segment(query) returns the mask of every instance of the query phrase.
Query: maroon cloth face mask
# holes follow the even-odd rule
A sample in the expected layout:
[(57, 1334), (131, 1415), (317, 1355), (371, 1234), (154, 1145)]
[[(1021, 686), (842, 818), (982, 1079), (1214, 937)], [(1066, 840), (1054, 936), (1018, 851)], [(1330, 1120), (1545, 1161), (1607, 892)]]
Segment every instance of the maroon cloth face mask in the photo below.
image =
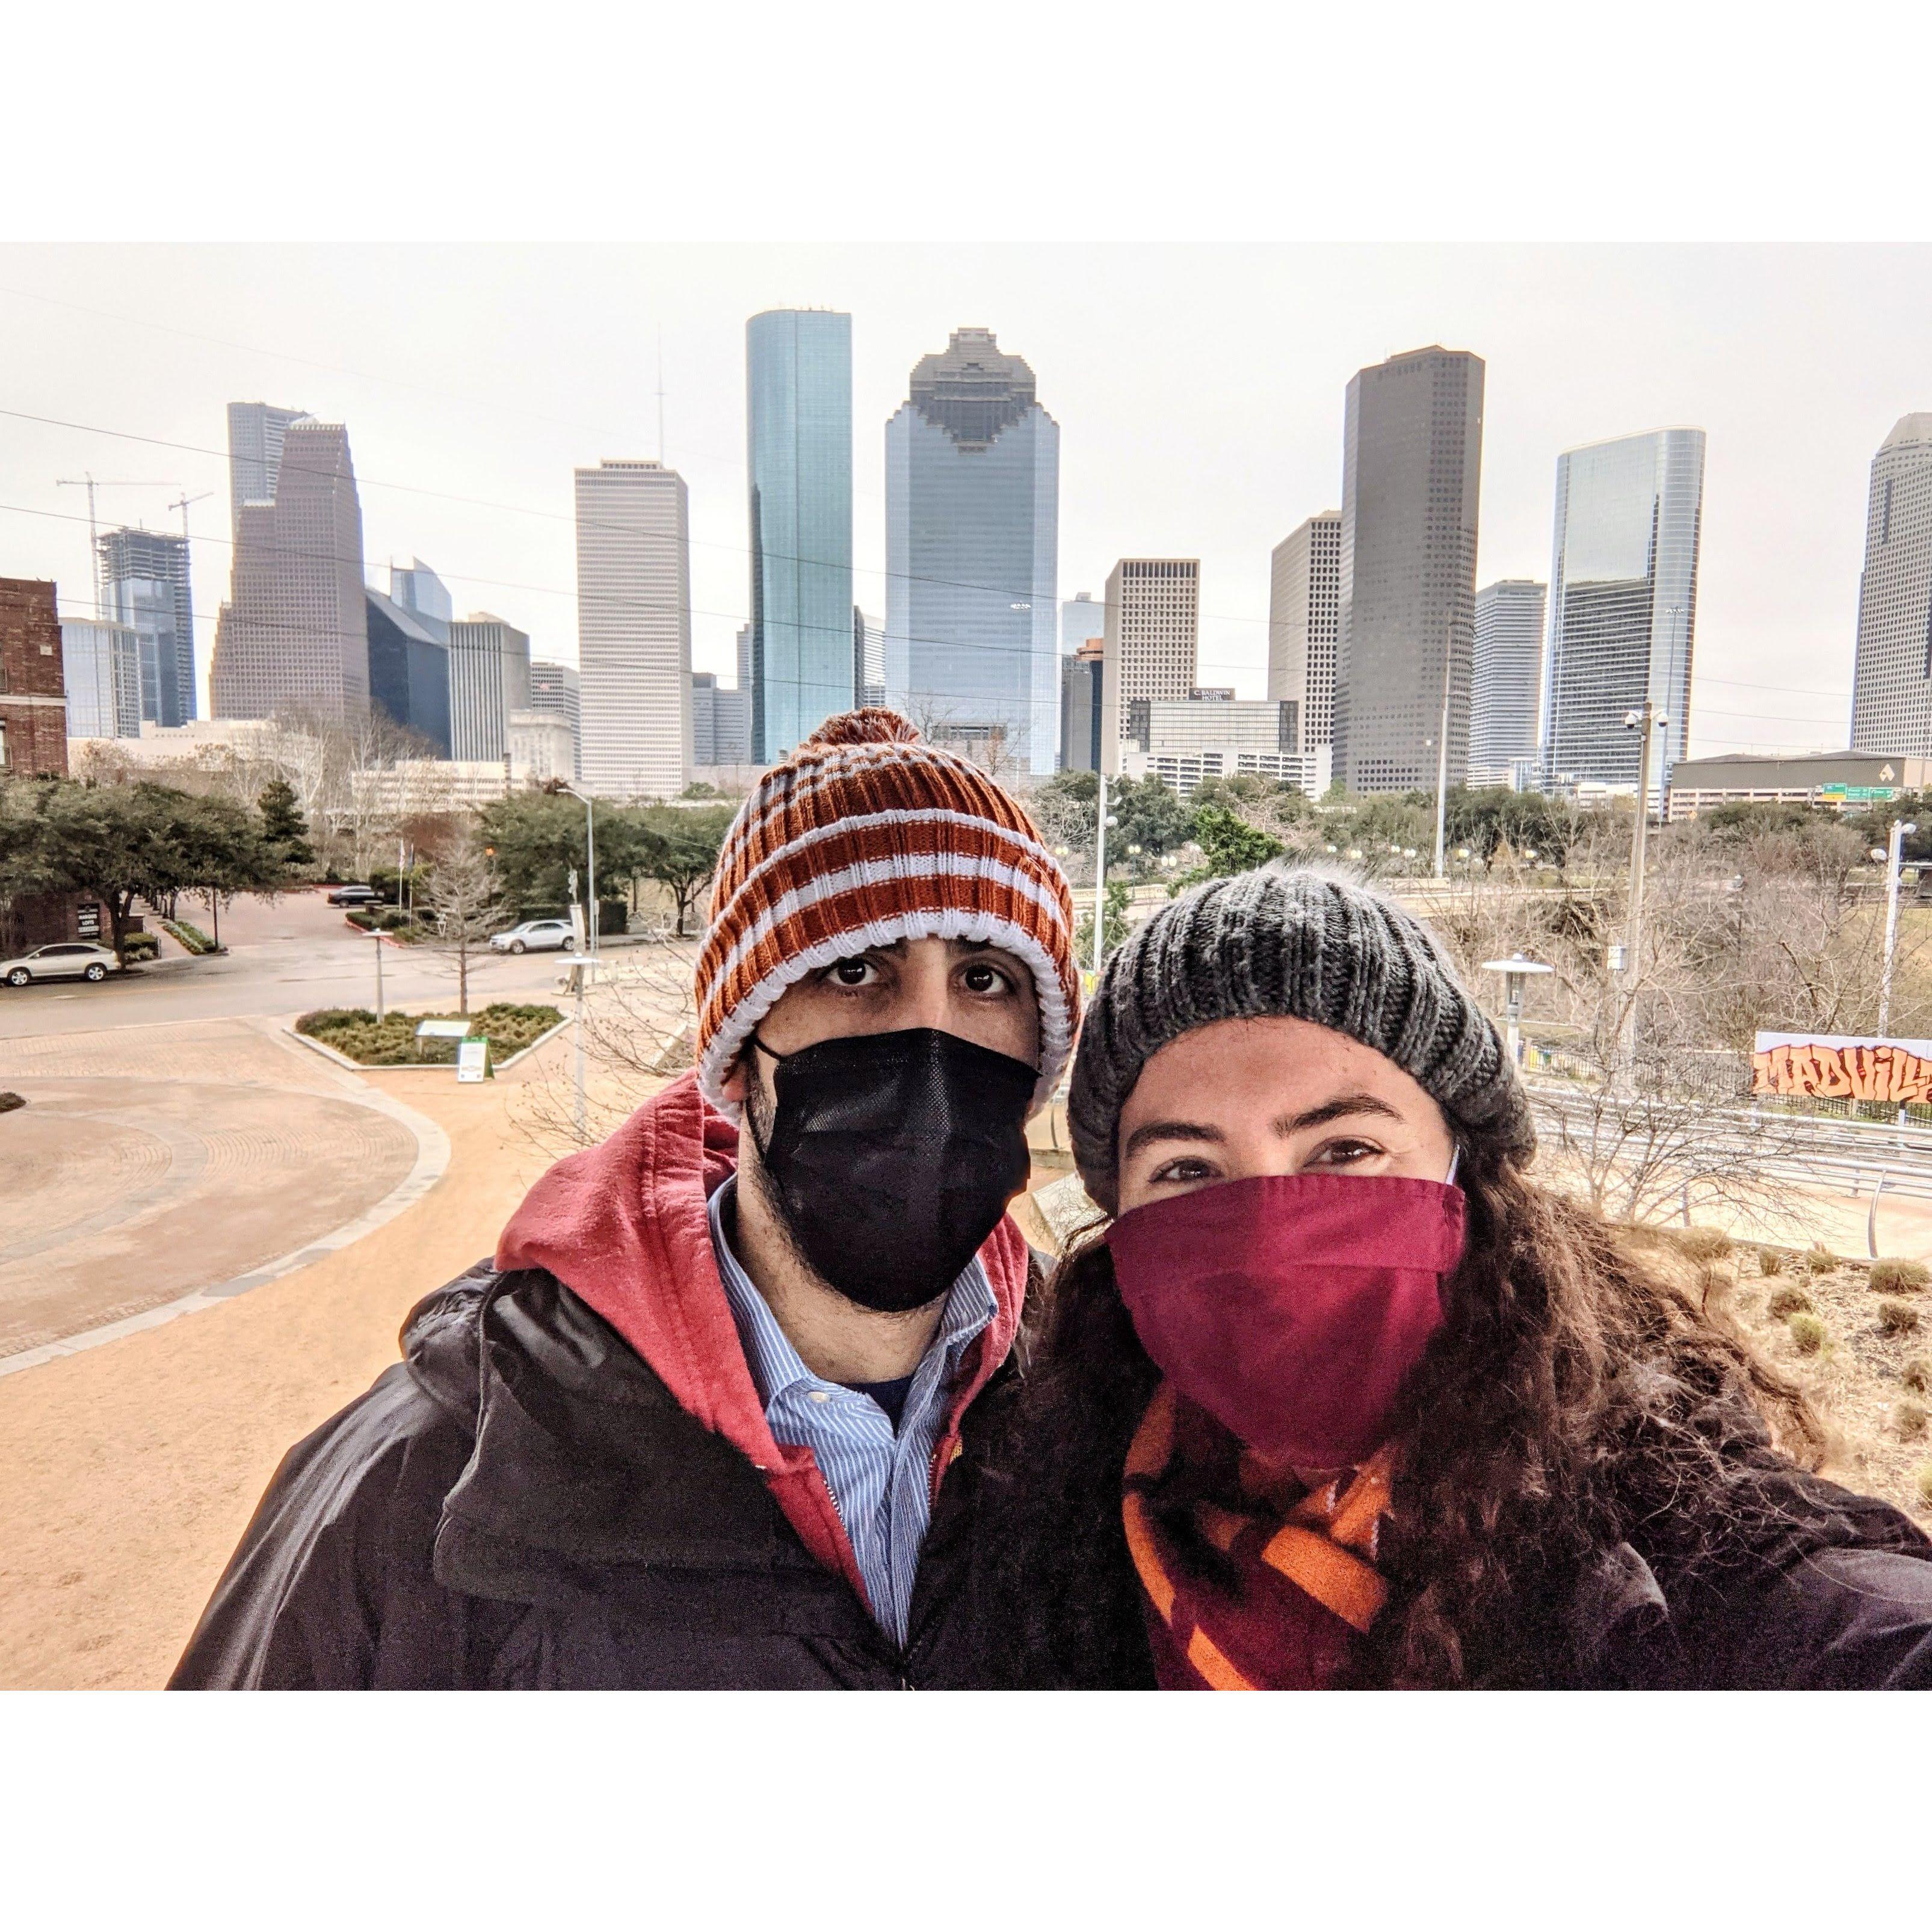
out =
[(1444, 1319), (1441, 1283), (1460, 1260), (1465, 1237), (1465, 1196), (1454, 1185), (1414, 1179), (1315, 1172), (1226, 1182), (1132, 1210), (1115, 1220), (1106, 1234), (1119, 1288), (1144, 1348), (1174, 1387), (1266, 1460), (1304, 1469), (1335, 1469), (1358, 1465), (1382, 1442), (1396, 1390)]

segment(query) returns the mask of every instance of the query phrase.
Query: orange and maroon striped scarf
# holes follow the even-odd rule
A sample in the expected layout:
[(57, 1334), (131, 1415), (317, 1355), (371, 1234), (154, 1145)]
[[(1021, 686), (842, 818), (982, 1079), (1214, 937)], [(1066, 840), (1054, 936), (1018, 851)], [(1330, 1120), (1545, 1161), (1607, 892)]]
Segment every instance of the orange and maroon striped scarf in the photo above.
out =
[[(1126, 1461), (1124, 1513), (1126, 1538), (1141, 1584), (1158, 1681), (1162, 1689), (1319, 1689), (1334, 1682), (1357, 1634), (1366, 1631), (1386, 1598), (1388, 1586), (1375, 1567), (1379, 1523), (1389, 1510), (1393, 1450), (1384, 1446), (1363, 1465), (1314, 1489), (1245, 1454), (1220, 1425), (1162, 1384), (1136, 1432)], [(1173, 1478), (1218, 1459), (1229, 1462), (1244, 1509), (1199, 1499), (1188, 1507), (1194, 1532), (1227, 1561), (1210, 1568), (1174, 1529), (1172, 1516), (1150, 1499)]]

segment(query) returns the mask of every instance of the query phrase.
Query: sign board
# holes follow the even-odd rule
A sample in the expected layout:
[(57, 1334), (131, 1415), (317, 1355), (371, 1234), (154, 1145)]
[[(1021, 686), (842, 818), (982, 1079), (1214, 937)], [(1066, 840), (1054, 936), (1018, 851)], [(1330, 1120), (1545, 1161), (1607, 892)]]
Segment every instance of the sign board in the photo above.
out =
[(1891, 1103), (1932, 1103), (1932, 1040), (1796, 1034), (1760, 1031), (1754, 1037), (1752, 1091), (1760, 1095), (1840, 1099)]
[(466, 1039), (458, 1046), (458, 1078), (459, 1083), (478, 1082), (494, 1076), (488, 1060), (488, 1041), (485, 1039)]
[(85, 940), (98, 940), (100, 929), (100, 908), (97, 902), (88, 902), (76, 908), (76, 928), (79, 937)]
[(420, 1039), (452, 1039), (460, 1040), (469, 1037), (472, 1022), (467, 1018), (451, 1019), (431, 1019), (423, 1020), (416, 1030), (416, 1038)]
[(1892, 786), (1858, 786), (1833, 783), (1820, 787), (1816, 795), (1821, 802), (1882, 802), (1892, 800), (1898, 796), (1898, 788)]
[(586, 942), (586, 920), (584, 909), (581, 904), (573, 901), (570, 907), (570, 918), (575, 947), (580, 951), (585, 948)]

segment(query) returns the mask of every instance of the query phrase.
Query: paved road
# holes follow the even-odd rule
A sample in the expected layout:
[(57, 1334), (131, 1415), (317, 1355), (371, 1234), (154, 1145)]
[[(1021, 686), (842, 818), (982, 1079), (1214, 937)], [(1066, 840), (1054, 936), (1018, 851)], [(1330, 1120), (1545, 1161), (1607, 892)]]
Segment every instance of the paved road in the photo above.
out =
[[(223, 911), (220, 926), (227, 953), (195, 958), (176, 955), (92, 987), (82, 982), (56, 982), (17, 990), (0, 986), (0, 1040), (221, 1017), (292, 1014), (327, 1006), (374, 1005), (376, 941), (352, 928), (320, 892), (303, 891), (271, 900), (243, 898)], [(563, 970), (560, 954), (498, 956), (485, 952), (470, 962), (471, 1004), (554, 998)], [(455, 964), (444, 956), (391, 944), (382, 948), (386, 1000), (411, 1006), (455, 1000)], [(204, 907), (184, 902), (182, 912), (205, 931), (211, 922)]]

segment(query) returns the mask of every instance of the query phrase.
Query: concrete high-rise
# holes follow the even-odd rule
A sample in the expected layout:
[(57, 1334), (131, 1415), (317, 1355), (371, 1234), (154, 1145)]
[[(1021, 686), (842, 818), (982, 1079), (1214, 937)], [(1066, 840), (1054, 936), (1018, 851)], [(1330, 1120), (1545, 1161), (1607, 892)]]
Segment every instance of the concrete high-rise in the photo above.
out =
[(1448, 770), (1453, 781), (1466, 766), (1485, 365), (1478, 356), (1432, 346), (1359, 370), (1346, 388), (1338, 582), (1338, 637), (1333, 734), (1334, 773), (1351, 789), (1366, 793), (1436, 789), (1446, 682), (1448, 698)]
[(474, 762), (501, 759), (508, 748), (508, 729), (510, 715), (532, 710), (529, 636), (492, 613), (478, 612), (451, 623), (449, 649), (450, 739), (453, 759)]
[[(687, 490), (682, 476), (656, 460), (608, 460), (574, 472), (581, 717), (580, 754), (584, 784), (599, 796), (672, 798), (688, 784), (692, 748)], [(849, 608), (841, 632), (849, 673)]]
[(834, 311), (782, 310), (752, 316), (746, 327), (754, 755), (773, 760), (793, 749), (827, 718), (852, 705), (852, 446), (850, 316)]
[(1197, 688), (1199, 575), (1198, 558), (1122, 558), (1109, 573), (1106, 592), (1102, 704), (1101, 769), (1111, 776), (1120, 771), (1120, 745), (1126, 734), (1127, 707), (1136, 700), (1187, 700)]
[(288, 710), (331, 719), (366, 715), (370, 697), (359, 502), (345, 427), (304, 418), (289, 422), (284, 434), (272, 502), (244, 502), (239, 510), (230, 599), (219, 612), (210, 678), (211, 712), (217, 718), (266, 718)]
[(1520, 764), (1534, 758), (1539, 733), (1542, 658), (1547, 586), (1532, 580), (1500, 580), (1478, 590), (1475, 602), (1468, 783), (1477, 787), (1513, 784)]
[(1341, 514), (1331, 510), (1307, 519), (1271, 551), (1267, 695), (1270, 700), (1292, 701), (1298, 707), (1301, 752), (1310, 754), (1332, 742), (1336, 668), (1339, 636)]
[(573, 777), (580, 777), (580, 697), (579, 676), (574, 667), (551, 661), (533, 659), (530, 663), (530, 700), (532, 710), (550, 713), (566, 720), (571, 736)]
[(374, 590), (365, 592), (371, 701), (398, 725), (421, 738), (434, 757), (447, 759), (452, 756), (451, 709), (451, 653), (446, 622), (440, 637), (431, 627), (433, 620)]
[(693, 765), (704, 768), (743, 766), (751, 763), (751, 709), (748, 693), (719, 684), (714, 673), (692, 673)]
[(226, 406), (232, 534), (239, 540), (242, 509), (248, 504), (272, 504), (275, 499), (286, 432), (292, 424), (310, 420), (306, 412), (258, 403), (231, 403)]
[(133, 631), (138, 643), (140, 717), (164, 726), (178, 726), (196, 719), (194, 622), (188, 539), (184, 536), (126, 528), (104, 532), (97, 542), (104, 616)]
[(884, 706), (885, 700), (884, 626), (878, 619), (868, 616), (855, 607), (853, 614), (852, 704), (859, 707)]
[(140, 641), (131, 627), (109, 621), (66, 620), (61, 623), (62, 675), (66, 698), (66, 730), (69, 738), (140, 738), (142, 719), (142, 684)]
[(1060, 769), (1099, 772), (1102, 768), (1102, 730), (1105, 716), (1105, 647), (1103, 638), (1094, 637), (1083, 640), (1072, 656), (1062, 658)]
[(1637, 782), (1641, 739), (1623, 721), (1648, 698), (1668, 728), (1656, 733), (1650, 765), (1652, 802), (1661, 801), (1671, 766), (1684, 756), (1690, 701), (1706, 440), (1700, 429), (1673, 428), (1565, 451), (1558, 458), (1554, 541), (1539, 732), (1543, 784), (1560, 791), (1583, 782), (1634, 788)]
[(946, 742), (980, 753), (993, 769), (1048, 776), (1056, 766), (1060, 672), (1056, 616), (1059, 427), (1037, 401), (1034, 373), (1022, 358), (1001, 351), (992, 331), (965, 327), (952, 332), (946, 352), (924, 357), (912, 370), (909, 398), (886, 424), (886, 611), (885, 644), (886, 700)]
[(1060, 605), (1060, 649), (1064, 658), (1076, 656), (1084, 643), (1105, 635), (1105, 602), (1094, 600), (1089, 591), (1082, 591)]
[(450, 593), (435, 572), (420, 560), (412, 557), (406, 562), (391, 563), (389, 598), (397, 604), (412, 614), (429, 633), (447, 644), (454, 608)]
[(1860, 583), (1850, 742), (1855, 748), (1923, 757), (1932, 750), (1932, 412), (1906, 414), (1896, 423), (1874, 458), (1870, 472), (1864, 566)]

